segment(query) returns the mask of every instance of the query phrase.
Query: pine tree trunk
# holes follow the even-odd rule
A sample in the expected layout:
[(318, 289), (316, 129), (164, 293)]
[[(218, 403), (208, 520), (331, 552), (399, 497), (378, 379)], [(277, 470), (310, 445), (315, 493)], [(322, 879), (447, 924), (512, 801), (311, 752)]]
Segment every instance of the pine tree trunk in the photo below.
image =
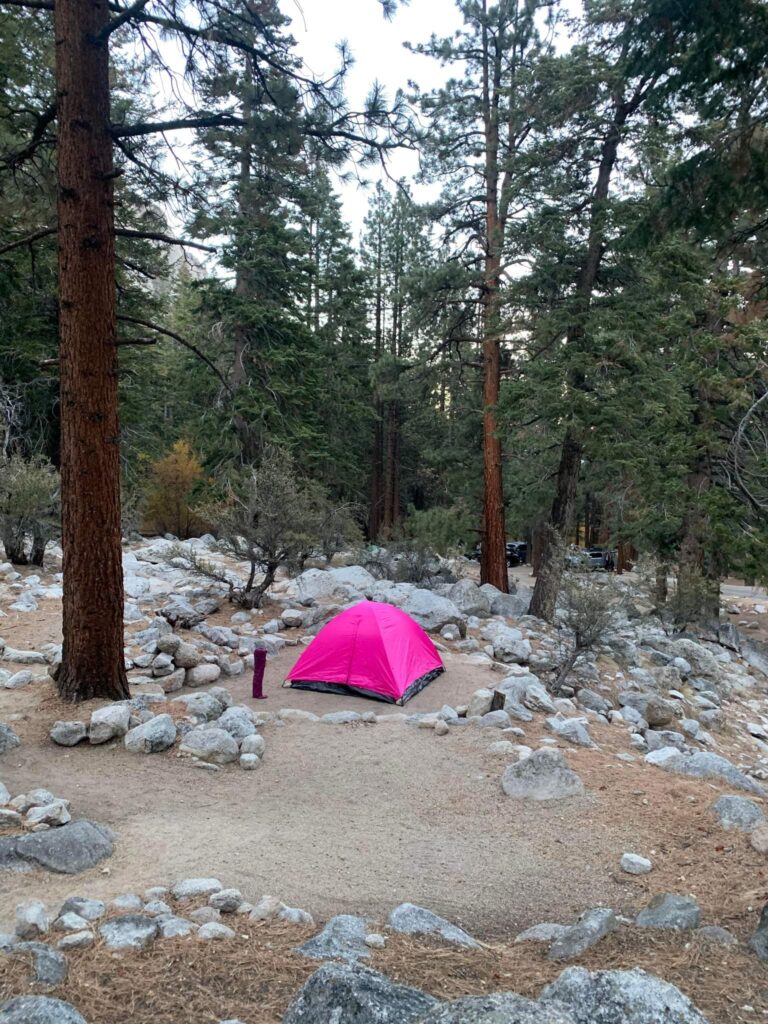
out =
[(373, 446), (371, 462), (370, 504), (369, 508), (368, 535), (370, 540), (377, 540), (382, 530), (382, 512), (383, 490), (382, 480), (383, 446), (383, 415), (382, 404), (377, 401), (375, 405), (375, 416)]
[(3, 525), (1, 537), (7, 558), (13, 565), (28, 565), (28, 560), (25, 549), (25, 533), (21, 530), (15, 529), (11, 523), (6, 522)]
[(661, 609), (666, 605), (668, 598), (668, 579), (669, 567), (665, 562), (656, 567), (654, 590), (654, 600), (657, 610)]
[(44, 563), (44, 558), (48, 540), (47, 536), (39, 529), (33, 529), (31, 553), (30, 554), (30, 563), (36, 566), (42, 567)]
[(505, 225), (499, 209), (499, 97), (501, 85), (501, 54), (498, 47), (493, 47), (487, 28), (487, 5), (484, 0), (482, 37), (483, 93), (482, 98), (485, 154), (485, 251), (482, 295), (483, 423), (483, 518), (484, 530), (481, 554), (481, 583), (490, 583), (506, 594), (509, 589), (506, 550), (506, 535), (501, 441), (498, 431), (496, 412), (500, 394), (501, 368), (500, 333), (500, 308), (501, 262)]
[(688, 623), (707, 624), (719, 618), (719, 580), (712, 578), (708, 571), (706, 559), (706, 538), (709, 526), (706, 515), (699, 505), (699, 495), (711, 485), (705, 474), (696, 472), (689, 479), (689, 486), (693, 493), (693, 503), (683, 518), (683, 529), (679, 555), (677, 590), (677, 619), (682, 626)]
[(121, 536), (112, 144), (110, 133), (108, 43), (96, 41), (110, 19), (106, 0), (69, 0), (55, 5), (58, 184), (59, 303), (63, 584), (63, 651), (57, 683), (61, 697), (76, 701), (99, 697), (122, 699), (129, 696), (123, 653), (123, 586)]
[(544, 529), (540, 565), (528, 613), (549, 622), (553, 620), (564, 568), (563, 546), (572, 522), (582, 454), (582, 444), (570, 426), (563, 442), (557, 480), (555, 497), (550, 520)]
[(384, 486), (383, 491), (383, 505), (382, 528), (389, 536), (397, 528), (400, 516), (399, 497), (399, 429), (397, 404), (392, 401), (387, 401), (385, 408), (383, 473)]

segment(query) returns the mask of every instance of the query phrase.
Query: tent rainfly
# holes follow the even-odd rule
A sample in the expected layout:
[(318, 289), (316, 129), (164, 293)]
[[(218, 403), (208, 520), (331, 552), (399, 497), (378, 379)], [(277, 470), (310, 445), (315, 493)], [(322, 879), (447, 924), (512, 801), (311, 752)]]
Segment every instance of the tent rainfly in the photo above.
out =
[(442, 661), (432, 641), (416, 622), (400, 609), (383, 603), (363, 601), (336, 616), (322, 629), (300, 657), (283, 684), (295, 688), (342, 694), (351, 694), (402, 705), (445, 670)]

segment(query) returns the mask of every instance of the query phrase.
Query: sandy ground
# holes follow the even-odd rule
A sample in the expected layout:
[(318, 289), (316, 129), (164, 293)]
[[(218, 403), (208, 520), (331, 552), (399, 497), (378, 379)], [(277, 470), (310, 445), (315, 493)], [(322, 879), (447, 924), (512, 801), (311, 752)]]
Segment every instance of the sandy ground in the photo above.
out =
[[(33, 895), (52, 903), (73, 893), (110, 897), (194, 875), (215, 875), (253, 900), (266, 892), (310, 911), (320, 920), (347, 910), (382, 919), (395, 904), (407, 900), (430, 907), (487, 938), (509, 937), (522, 927), (543, 920), (569, 921), (589, 906), (604, 905), (632, 913), (658, 891), (693, 892), (701, 902), (708, 923), (722, 923), (744, 932), (768, 895), (766, 860), (750, 848), (745, 837), (716, 828), (709, 807), (722, 789), (699, 781), (676, 779), (638, 761), (626, 765), (614, 753), (629, 748), (625, 731), (603, 725), (591, 728), (599, 750), (566, 752), (589, 788), (586, 798), (548, 806), (509, 801), (502, 793), (499, 780), (507, 762), (488, 753), (489, 744), (503, 737), (497, 730), (454, 729), (445, 737), (401, 723), (343, 726), (308, 723), (264, 726), (268, 749), (261, 768), (249, 774), (232, 765), (216, 774), (203, 771), (171, 752), (150, 756), (128, 754), (121, 744), (57, 748), (46, 735), (55, 718), (87, 717), (91, 708), (61, 705), (46, 682), (15, 691), (0, 690), (0, 720), (12, 722), (23, 745), (3, 757), (0, 776), (13, 793), (43, 785), (70, 799), (74, 815), (108, 824), (117, 834), (116, 853), (107, 863), (75, 878), (36, 873), (0, 875), (0, 930), (18, 901)], [(289, 647), (267, 665), (266, 702), (251, 701), (248, 675), (222, 680), (238, 703), (264, 708), (299, 707), (321, 713), (342, 708), (388, 710), (384, 704), (281, 688), (280, 684), (302, 647)], [(408, 704), (411, 710), (436, 710), (444, 703), (459, 704), (496, 677), (457, 653), (445, 655), (447, 671)], [(15, 647), (36, 646), (58, 638), (59, 601), (48, 600), (37, 611), (3, 619), (0, 634)], [(619, 856), (628, 850), (651, 856), (657, 866), (651, 875), (636, 879), (618, 871)], [(526, 742), (535, 747), (545, 725), (541, 714), (526, 728)]]

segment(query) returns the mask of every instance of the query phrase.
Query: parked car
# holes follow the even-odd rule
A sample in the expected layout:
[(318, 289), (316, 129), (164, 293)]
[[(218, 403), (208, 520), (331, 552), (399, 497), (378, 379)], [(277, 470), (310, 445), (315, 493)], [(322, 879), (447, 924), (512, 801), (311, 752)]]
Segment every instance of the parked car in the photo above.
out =
[(616, 552), (609, 548), (591, 547), (586, 549), (572, 548), (566, 556), (566, 564), (573, 569), (583, 571), (612, 571), (616, 564)]
[[(508, 567), (514, 567), (525, 563), (527, 559), (527, 544), (523, 541), (508, 541), (506, 545), (506, 554)], [(476, 560), (480, 561), (482, 546), (479, 542), (474, 546), (472, 557)]]

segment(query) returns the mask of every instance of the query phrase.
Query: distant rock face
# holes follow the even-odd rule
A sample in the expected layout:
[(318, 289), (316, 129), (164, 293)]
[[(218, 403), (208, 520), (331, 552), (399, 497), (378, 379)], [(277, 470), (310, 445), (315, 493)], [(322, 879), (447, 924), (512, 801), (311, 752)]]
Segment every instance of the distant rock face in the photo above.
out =
[(584, 786), (580, 777), (568, 765), (564, 757), (559, 751), (551, 749), (538, 749), (528, 757), (514, 765), (507, 767), (502, 776), (502, 789), (507, 796), (517, 799), (545, 801), (571, 798), (584, 795)]
[(570, 1012), (576, 1024), (708, 1024), (707, 1020), (683, 993), (674, 986), (642, 970), (590, 972), (581, 967), (569, 967), (541, 993), (540, 1002), (548, 1006), (564, 1007)]
[(403, 903), (394, 909), (389, 916), (389, 925), (394, 931), (410, 935), (425, 934), (434, 935), (451, 944), (469, 947), (477, 947), (477, 943), (468, 933), (441, 917), (426, 909), (410, 903)]
[(416, 989), (395, 984), (383, 975), (358, 965), (328, 963), (320, 967), (306, 982), (290, 1006), (283, 1020), (283, 1024), (377, 1024), (414, 1024), (439, 1003), (436, 999)]

